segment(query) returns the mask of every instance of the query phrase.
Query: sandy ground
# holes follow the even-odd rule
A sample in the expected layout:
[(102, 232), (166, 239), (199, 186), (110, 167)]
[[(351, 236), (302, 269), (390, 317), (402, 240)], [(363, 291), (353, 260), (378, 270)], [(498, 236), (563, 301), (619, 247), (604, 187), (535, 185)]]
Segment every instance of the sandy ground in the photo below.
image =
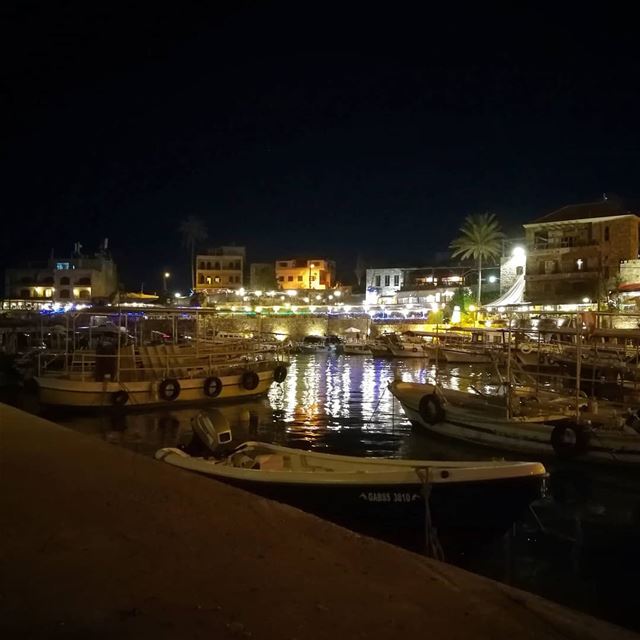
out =
[(422, 637), (491, 639), (566, 638), (581, 639), (634, 638), (638, 636), (506, 586), (353, 533), (309, 515), (77, 433), (0, 404), (0, 633), (3, 638), (266, 638), (295, 640)]

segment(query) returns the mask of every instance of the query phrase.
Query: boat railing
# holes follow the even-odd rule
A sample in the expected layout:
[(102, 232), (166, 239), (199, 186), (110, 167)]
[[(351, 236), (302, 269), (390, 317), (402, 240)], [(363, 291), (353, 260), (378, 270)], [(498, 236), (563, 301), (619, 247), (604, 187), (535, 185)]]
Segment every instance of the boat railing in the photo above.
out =
[(163, 379), (168, 377), (181, 378), (193, 378), (213, 375), (249, 367), (259, 369), (264, 366), (272, 366), (276, 362), (287, 362), (288, 357), (284, 350), (245, 344), (245, 349), (238, 349), (235, 345), (230, 348), (205, 348), (201, 349), (185, 348), (174, 345), (162, 345), (139, 347), (132, 345), (124, 346), (107, 353), (98, 353), (92, 350), (78, 350), (68, 354), (61, 354), (64, 366), (55, 371), (50, 371), (44, 353), (38, 357), (38, 376), (52, 375), (63, 376), (80, 381), (137, 381)]

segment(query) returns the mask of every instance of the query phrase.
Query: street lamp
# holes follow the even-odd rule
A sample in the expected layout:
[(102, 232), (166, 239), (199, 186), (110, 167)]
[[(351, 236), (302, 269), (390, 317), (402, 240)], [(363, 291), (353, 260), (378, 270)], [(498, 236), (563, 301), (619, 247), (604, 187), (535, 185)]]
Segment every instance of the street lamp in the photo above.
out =
[(168, 272), (166, 272), (165, 271), (163, 280), (164, 284), (164, 290), (166, 293), (167, 289), (167, 281), (171, 274)]

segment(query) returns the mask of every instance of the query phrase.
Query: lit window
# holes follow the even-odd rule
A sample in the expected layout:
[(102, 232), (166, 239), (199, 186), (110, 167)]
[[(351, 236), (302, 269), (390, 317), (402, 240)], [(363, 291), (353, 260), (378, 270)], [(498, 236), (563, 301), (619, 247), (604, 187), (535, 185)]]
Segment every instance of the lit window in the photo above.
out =
[(209, 275), (207, 278), (206, 276), (206, 284), (212, 284), (212, 279)]
[(214, 282), (216, 283), (220, 283), (221, 281), (221, 280), (220, 276), (216, 276), (215, 278), (214, 276)]

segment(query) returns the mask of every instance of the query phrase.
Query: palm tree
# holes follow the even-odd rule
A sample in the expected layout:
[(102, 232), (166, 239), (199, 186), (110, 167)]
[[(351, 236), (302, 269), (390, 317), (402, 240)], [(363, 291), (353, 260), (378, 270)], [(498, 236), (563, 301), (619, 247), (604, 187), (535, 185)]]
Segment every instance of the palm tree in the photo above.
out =
[(481, 306), (482, 261), (495, 260), (501, 255), (503, 233), (501, 232), (500, 225), (495, 215), (487, 212), (482, 214), (468, 215), (460, 229), (461, 235), (450, 243), (450, 247), (453, 251), (452, 257), (460, 256), (462, 260), (473, 259), (477, 261), (478, 273), (477, 308)]
[(195, 290), (195, 250), (198, 243), (207, 239), (208, 235), (206, 228), (201, 219), (195, 216), (190, 216), (180, 223), (179, 230), (182, 237), (182, 242), (183, 246), (189, 249), (190, 254), (191, 266), (192, 290)]

